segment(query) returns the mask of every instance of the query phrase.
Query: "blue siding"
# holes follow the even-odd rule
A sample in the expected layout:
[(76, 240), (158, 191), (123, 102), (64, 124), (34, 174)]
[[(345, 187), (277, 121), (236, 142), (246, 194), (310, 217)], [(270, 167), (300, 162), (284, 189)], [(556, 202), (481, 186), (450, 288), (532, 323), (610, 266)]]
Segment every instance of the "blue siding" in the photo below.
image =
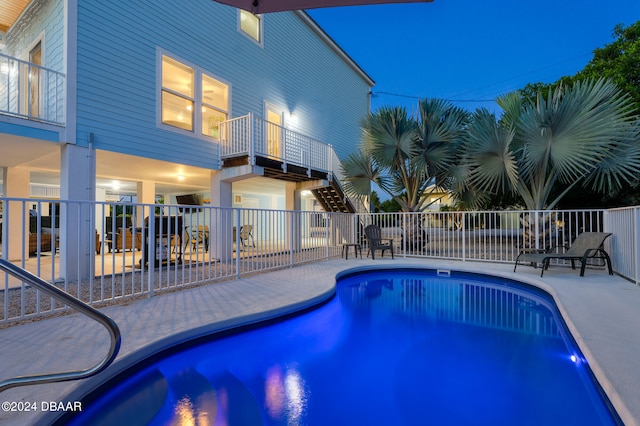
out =
[(341, 157), (352, 151), (357, 142), (359, 120), (367, 112), (369, 87), (365, 81), (347, 64), (293, 12), (264, 15), (264, 47), (259, 46), (238, 31), (238, 10), (209, 0), (194, 0), (178, 5), (172, 0), (134, 1), (115, 0), (108, 2), (80, 1), (78, 15), (78, 96), (77, 101), (78, 145), (87, 144), (89, 131), (94, 134), (94, 147), (101, 149), (209, 168), (217, 168), (217, 145), (210, 140), (157, 128), (156, 106), (158, 94), (156, 85), (157, 50), (162, 49), (230, 83), (232, 104), (230, 110), (232, 116), (241, 116), (251, 112), (262, 117), (265, 102), (284, 107), (286, 120), (291, 112), (298, 118), (295, 130), (334, 145)]

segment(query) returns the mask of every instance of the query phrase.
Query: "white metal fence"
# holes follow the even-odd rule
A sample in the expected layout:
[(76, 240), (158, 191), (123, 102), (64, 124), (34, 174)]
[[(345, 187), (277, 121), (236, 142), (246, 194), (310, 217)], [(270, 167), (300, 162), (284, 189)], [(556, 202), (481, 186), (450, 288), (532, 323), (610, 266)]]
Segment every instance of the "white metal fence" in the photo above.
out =
[(640, 283), (640, 261), (639, 257), (640, 243), (640, 207), (629, 207), (625, 208), (611, 209), (606, 212), (606, 221), (605, 230), (613, 234), (609, 239), (610, 248), (609, 252), (615, 272), (639, 285)]
[(8, 114), (53, 124), (61, 125), (65, 124), (65, 75), (61, 73), (0, 53), (0, 113)]
[(448, 259), (499, 262), (514, 262), (521, 250), (533, 248), (559, 251), (570, 244), (579, 233), (588, 231), (599, 232), (603, 230), (603, 210), (576, 210), (574, 211), (496, 211), (450, 212), (394, 213), (383, 213), (359, 215), (359, 221), (363, 227), (370, 224), (378, 225), (382, 231), (382, 237), (393, 239), (395, 252), (407, 256), (417, 256)]
[[(343, 243), (350, 241), (353, 235), (353, 216), (339, 213), (301, 212), (252, 209), (226, 209), (204, 206), (157, 205), (0, 198), (2, 217), (0, 224), (0, 256), (16, 264), (88, 303), (106, 303), (125, 298), (146, 296), (198, 284), (234, 279), (248, 274), (282, 268), (339, 256)], [(26, 318), (64, 308), (36, 290), (0, 271), (0, 323)]]
[[(158, 205), (0, 198), (0, 255), (88, 303), (97, 304), (135, 297), (148, 296), (198, 284), (234, 279), (249, 274), (339, 257), (345, 243), (362, 243), (365, 255), (368, 250), (363, 228), (373, 223), (381, 228), (382, 237), (392, 239), (396, 257), (417, 257), (494, 262), (514, 262), (521, 249), (536, 248), (560, 251), (572, 242), (579, 233), (587, 231), (606, 231), (615, 234), (606, 243), (616, 272), (638, 283), (639, 208), (609, 210), (444, 212), (356, 214), (245, 209), (225, 209), (207, 206)], [(64, 308), (38, 291), (0, 272), (0, 324), (30, 317)]]

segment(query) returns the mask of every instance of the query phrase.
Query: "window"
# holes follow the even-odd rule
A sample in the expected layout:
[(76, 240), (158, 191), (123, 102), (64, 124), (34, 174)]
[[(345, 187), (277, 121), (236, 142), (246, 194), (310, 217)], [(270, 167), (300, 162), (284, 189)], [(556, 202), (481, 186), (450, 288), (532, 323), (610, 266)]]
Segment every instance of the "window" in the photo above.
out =
[(261, 25), (262, 20), (260, 15), (255, 15), (249, 12), (244, 10), (240, 10), (240, 29), (246, 34), (253, 39), (259, 43), (262, 43), (261, 30), (262, 30)]
[(191, 67), (165, 55), (162, 55), (161, 120), (163, 124), (193, 132), (199, 129), (202, 135), (218, 138), (220, 122), (226, 120), (228, 115), (228, 86), (199, 69)]
[(162, 65), (162, 123), (181, 128), (186, 130), (193, 131), (193, 111), (195, 102), (194, 97), (194, 70), (166, 56), (163, 56)]
[(215, 138), (219, 138), (219, 123), (227, 119), (228, 89), (226, 85), (207, 75), (202, 75), (202, 133)]

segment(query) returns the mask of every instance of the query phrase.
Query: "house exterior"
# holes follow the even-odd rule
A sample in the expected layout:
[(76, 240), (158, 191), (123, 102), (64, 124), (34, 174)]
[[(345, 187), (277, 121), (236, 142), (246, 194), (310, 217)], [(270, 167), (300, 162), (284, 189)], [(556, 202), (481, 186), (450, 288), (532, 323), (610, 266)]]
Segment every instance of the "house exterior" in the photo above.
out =
[[(159, 198), (175, 204), (181, 195), (196, 193), (215, 206), (290, 209), (331, 208), (329, 192), (339, 190), (339, 162), (357, 146), (360, 119), (369, 111), (369, 93), (374, 81), (305, 13), (299, 10), (258, 16), (209, 0), (194, 0), (178, 5), (172, 1), (8, 0), (9, 7), (0, 11), (0, 139), (3, 197), (43, 196), (63, 200), (113, 200), (122, 194), (135, 195), (137, 203), (154, 203)], [(22, 238), (20, 230), (10, 230), (11, 238)], [(10, 251), (9, 259), (23, 254)], [(60, 232), (71, 239), (70, 229)]]

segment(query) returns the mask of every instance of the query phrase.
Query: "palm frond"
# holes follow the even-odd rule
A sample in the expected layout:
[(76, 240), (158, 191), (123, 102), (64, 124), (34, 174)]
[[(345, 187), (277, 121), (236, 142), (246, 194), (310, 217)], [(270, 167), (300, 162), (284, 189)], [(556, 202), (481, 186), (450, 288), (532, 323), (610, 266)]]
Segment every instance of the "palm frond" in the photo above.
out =
[(620, 141), (628, 138), (623, 129), (628, 126), (631, 119), (629, 98), (621, 93), (615, 85), (607, 80), (576, 82), (571, 88), (558, 87), (546, 100), (539, 96), (537, 105), (524, 108), (519, 135), (523, 140), (525, 146), (522, 171), (524, 176), (547, 174), (552, 168), (563, 182), (572, 182), (591, 172), (594, 165), (608, 156), (613, 146)]
[(409, 117), (405, 108), (399, 107), (383, 107), (366, 117), (362, 122), (363, 140), (366, 151), (370, 153), (378, 162), (382, 167), (391, 168), (398, 168), (398, 162), (406, 160), (411, 154), (414, 148), (415, 130), (415, 124)]
[(497, 125), (494, 115), (485, 109), (481, 109), (476, 112), (473, 122), (468, 131), (468, 143), (466, 147), (466, 162), (470, 171), (468, 177), (475, 187), (484, 192), (499, 191), (504, 192), (514, 190), (519, 177), (516, 157), (510, 147), (513, 140), (514, 131)]

